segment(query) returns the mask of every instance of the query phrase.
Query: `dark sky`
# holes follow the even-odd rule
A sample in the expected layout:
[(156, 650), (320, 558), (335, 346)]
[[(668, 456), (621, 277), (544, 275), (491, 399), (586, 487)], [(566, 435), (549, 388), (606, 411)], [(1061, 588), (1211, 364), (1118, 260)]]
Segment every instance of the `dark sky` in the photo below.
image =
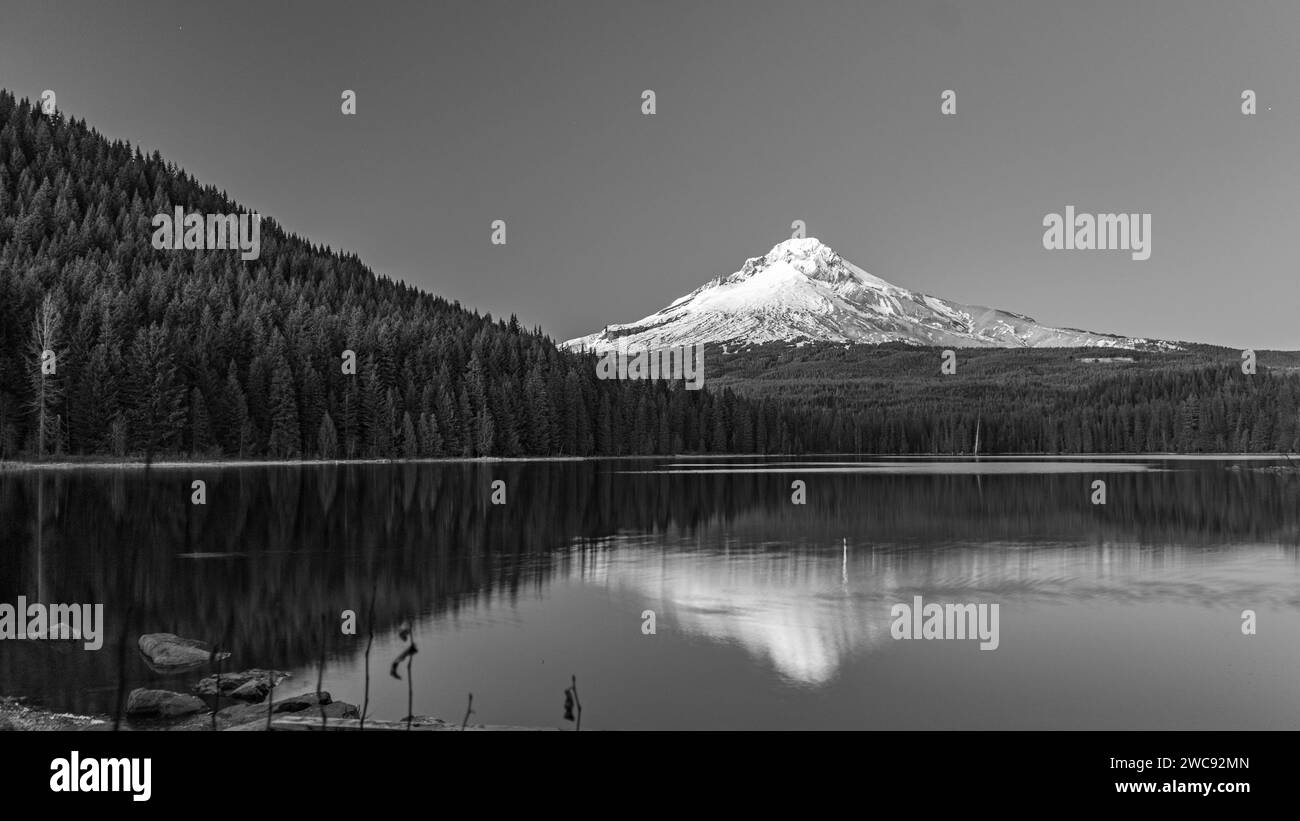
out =
[[(312, 240), (355, 251), (373, 268), (499, 316), (513, 313), (562, 340), (643, 316), (788, 237), (794, 218), (854, 263), (898, 285), (956, 300), (1013, 309), (1053, 325), (1245, 347), (1300, 349), (1300, 292), (1295, 245), (1300, 219), (1300, 2), (1219, 0), (798, 2), (536, 2), (16, 2), (0, 0), (0, 85), (32, 99), (53, 88), (62, 111), (164, 156)], [(1043, 251), (1042, 217), (1071, 204), (1085, 212), (1150, 212), (1153, 220), (1152, 259), (1136, 263), (1124, 252)], [(1247, 87), (1259, 93), (1259, 114), (1242, 116), (1239, 95)], [(508, 245), (489, 244), (492, 220), (508, 221)], [(358, 92), (358, 116), (340, 114), (342, 89)], [(657, 91), (658, 114), (641, 116), (641, 91)], [(957, 91), (957, 115), (940, 114), (940, 93)]]

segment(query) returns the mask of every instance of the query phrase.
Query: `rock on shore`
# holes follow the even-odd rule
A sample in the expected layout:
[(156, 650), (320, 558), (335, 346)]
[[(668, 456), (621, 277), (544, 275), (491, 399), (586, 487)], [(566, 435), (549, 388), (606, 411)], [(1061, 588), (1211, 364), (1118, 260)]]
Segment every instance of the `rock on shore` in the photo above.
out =
[(205, 643), (192, 639), (183, 638), (169, 633), (152, 633), (142, 635), (138, 642), (139, 649), (151, 666), (161, 670), (177, 670), (194, 667), (207, 663), (214, 659), (221, 660), (228, 658), (231, 653), (223, 651), (212, 655), (211, 647)]
[(257, 669), (207, 676), (198, 682), (194, 689), (195, 694), (202, 697), (212, 697), (218, 694), (218, 687), (221, 697), (252, 702), (259, 702), (265, 699), (273, 686), (277, 686), (290, 675), (281, 671)]
[(196, 696), (163, 690), (137, 688), (129, 694), (126, 707), (126, 715), (132, 717), (151, 717), (174, 718), (208, 711), (207, 704)]

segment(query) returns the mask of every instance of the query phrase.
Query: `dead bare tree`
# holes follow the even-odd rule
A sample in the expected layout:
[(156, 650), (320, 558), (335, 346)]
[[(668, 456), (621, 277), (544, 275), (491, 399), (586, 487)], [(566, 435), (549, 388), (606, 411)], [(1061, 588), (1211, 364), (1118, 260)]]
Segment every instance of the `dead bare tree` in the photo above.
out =
[(268, 671), (267, 677), (269, 686), (267, 698), (267, 718), (266, 731), (272, 730), (272, 721), (275, 686), (276, 682), (274, 672)]
[(56, 376), (57, 358), (55, 350), (62, 329), (62, 315), (48, 293), (36, 311), (29, 343), (29, 348), (33, 361), (31, 372), (32, 394), (30, 408), (35, 417), (35, 441), (38, 458), (44, 458), (47, 445), (58, 429), (54, 410), (61, 395), (61, 389)]
[(374, 639), (374, 608), (377, 591), (377, 577), (372, 580), (372, 588), (369, 606), (367, 615), (368, 639), (365, 652), (365, 679), (363, 704), (360, 718), (359, 729), (364, 730), (368, 709), (370, 693), (370, 655)]
[(465, 731), (470, 715), (474, 713), (472, 705), (473, 701), (473, 694), (469, 692), (467, 710), (464, 717), (461, 730)]
[(320, 647), (320, 653), (318, 665), (318, 676), (316, 692), (316, 696), (321, 718), (321, 731), (327, 730), (327, 715), (324, 700), (322, 695), (323, 675), (326, 660), (327, 642), (330, 626), (330, 619), (327, 614), (324, 619), (324, 629), (321, 636)]
[(408, 645), (393, 661), (390, 667), (390, 676), (399, 680), (402, 679), (397, 668), (404, 659), (407, 664), (408, 704), (408, 714), (406, 718), (406, 729), (410, 731), (413, 719), (413, 683), (411, 670), (413, 657), (418, 651), (413, 638), (413, 630), (409, 622), (399, 631), (399, 636), (403, 641), (407, 641)]
[(581, 722), (582, 708), (576, 686), (576, 675), (571, 676), (571, 687), (565, 689), (565, 719), (571, 721), (575, 721), (575, 716), (574, 712), (576, 706), (576, 722), (575, 731), (580, 731), (581, 727)]

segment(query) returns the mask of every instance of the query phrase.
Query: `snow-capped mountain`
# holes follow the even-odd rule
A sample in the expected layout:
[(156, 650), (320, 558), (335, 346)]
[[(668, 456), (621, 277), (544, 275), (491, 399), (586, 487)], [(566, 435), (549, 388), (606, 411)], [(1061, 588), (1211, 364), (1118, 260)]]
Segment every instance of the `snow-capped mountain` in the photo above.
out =
[(602, 351), (625, 344), (630, 348), (662, 348), (699, 343), (717, 343), (740, 346), (778, 341), (799, 344), (814, 341), (853, 343), (901, 342), (918, 345), (962, 347), (1097, 347), (1131, 349), (1173, 349), (1178, 347), (1166, 342), (1041, 325), (1030, 317), (993, 308), (961, 304), (898, 287), (858, 268), (814, 237), (784, 240), (764, 256), (748, 259), (739, 271), (715, 279), (637, 323), (607, 326), (605, 330), (565, 342), (565, 348)]

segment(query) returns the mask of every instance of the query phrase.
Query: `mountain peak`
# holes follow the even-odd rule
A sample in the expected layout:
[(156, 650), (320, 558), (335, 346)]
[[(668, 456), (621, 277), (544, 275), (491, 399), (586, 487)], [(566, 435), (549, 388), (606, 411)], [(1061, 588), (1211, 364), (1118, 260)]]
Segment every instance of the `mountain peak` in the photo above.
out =
[(754, 269), (780, 264), (785, 264), (808, 277), (819, 279), (833, 279), (835, 274), (848, 273), (836, 270), (842, 259), (835, 251), (816, 238), (793, 238), (777, 244), (764, 257), (751, 259), (742, 270), (749, 268), (751, 262), (756, 263)]
[(626, 344), (631, 347), (659, 347), (705, 343), (739, 344), (831, 342), (877, 344), (897, 341), (915, 345), (965, 347), (1105, 347), (1138, 349), (1171, 346), (1120, 336), (1044, 326), (1024, 315), (980, 306), (963, 305), (895, 286), (850, 263), (816, 237), (784, 239), (763, 256), (750, 258), (733, 274), (718, 276), (659, 311), (635, 323), (607, 326), (603, 331), (566, 342), (564, 347), (600, 351)]
[(773, 247), (765, 256), (749, 258), (740, 270), (730, 275), (716, 278), (705, 287), (743, 280), (773, 269), (786, 274), (794, 272), (808, 279), (826, 283), (830, 285), (861, 284), (879, 288), (890, 288), (889, 283), (871, 275), (843, 259), (836, 251), (815, 237), (785, 239)]
[(788, 239), (777, 244), (766, 255), (766, 259), (785, 258), (794, 256), (807, 257), (826, 252), (832, 255), (836, 255), (833, 250), (815, 237), (805, 237)]

